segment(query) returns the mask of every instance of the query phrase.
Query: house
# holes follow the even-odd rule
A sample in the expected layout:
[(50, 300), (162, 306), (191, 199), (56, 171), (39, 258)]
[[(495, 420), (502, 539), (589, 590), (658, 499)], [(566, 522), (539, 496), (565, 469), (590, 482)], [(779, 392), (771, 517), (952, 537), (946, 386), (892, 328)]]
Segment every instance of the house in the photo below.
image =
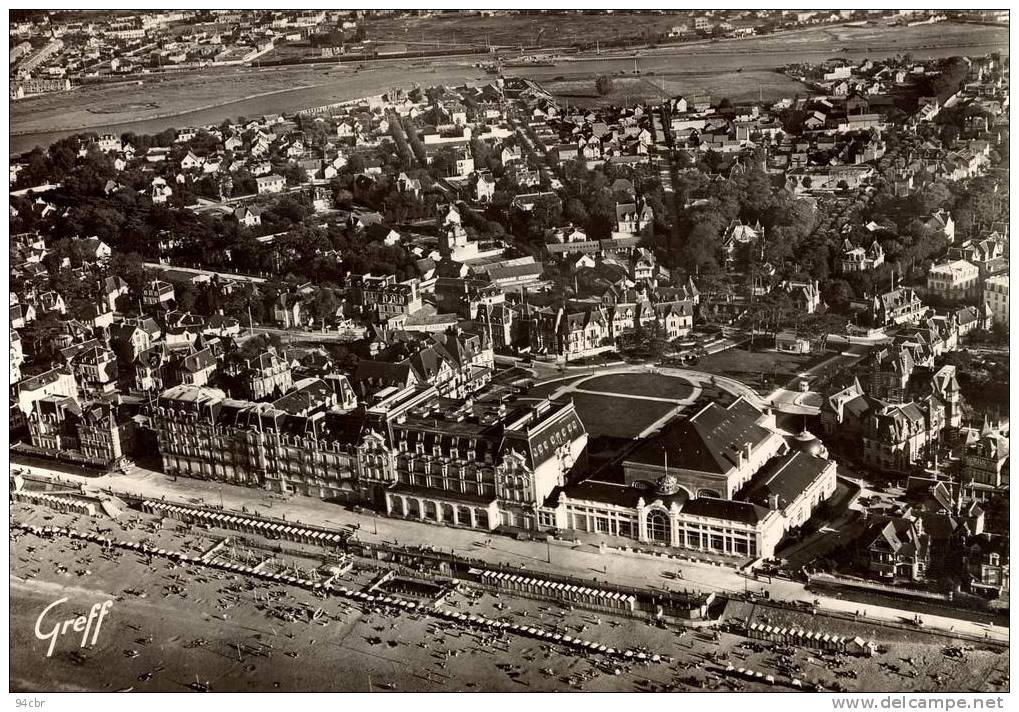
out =
[(561, 200), (556, 192), (549, 191), (544, 192), (521, 194), (516, 195), (510, 203), (511, 207), (528, 212), (532, 210), (538, 203), (547, 202), (552, 204), (561, 208)]
[(103, 279), (99, 286), (100, 297), (110, 310), (116, 310), (117, 307), (116, 302), (119, 297), (127, 295), (129, 291), (128, 285), (120, 276), (111, 276)]
[(76, 378), (82, 393), (86, 398), (96, 398), (111, 394), (116, 390), (118, 371), (118, 363), (116, 355), (111, 349), (98, 345), (79, 350), (70, 360), (70, 366)]
[(165, 204), (173, 193), (172, 189), (162, 177), (158, 177), (153, 180), (149, 193), (150, 198), (154, 204)]
[(523, 155), (520, 147), (516, 145), (511, 146), (504, 146), (500, 155), (500, 159), (503, 166), (506, 166), (510, 163), (523, 160)]
[(638, 234), (642, 232), (652, 224), (654, 219), (654, 213), (650, 206), (645, 201), (616, 203), (617, 232), (627, 234)]
[(967, 568), (971, 577), (970, 587), (973, 592), (988, 598), (996, 598), (1008, 593), (1010, 589), (1009, 555), (1009, 537), (995, 536), (985, 534), (977, 537), (972, 537), (966, 543), (966, 554)]
[(109, 345), (117, 355), (119, 362), (127, 364), (134, 363), (140, 354), (151, 346), (154, 340), (152, 335), (137, 322), (141, 320), (129, 319), (122, 322), (112, 324), (109, 328)]
[(902, 403), (887, 403), (879, 400), (868, 412), (863, 422), (863, 461), (867, 466), (890, 472), (907, 472), (926, 465), (931, 446), (938, 441), (945, 426), (945, 408), (933, 395), (921, 400)]
[(838, 263), (839, 271), (844, 273), (869, 271), (883, 264), (885, 260), (883, 248), (877, 240), (873, 240), (869, 248), (855, 247), (851, 241), (847, 239), (843, 244), (843, 250)]
[(776, 350), (787, 353), (806, 354), (810, 353), (811, 349), (810, 339), (805, 337), (800, 336), (794, 332), (784, 331), (775, 335), (775, 346)]
[(171, 303), (175, 300), (175, 294), (173, 285), (167, 282), (159, 280), (154, 280), (147, 283), (143, 290), (142, 297), (142, 301), (145, 306), (165, 306)]
[(255, 206), (243, 206), (235, 209), (233, 214), (238, 223), (249, 227), (261, 226), (261, 210)]
[(941, 209), (931, 214), (924, 222), (924, 228), (932, 232), (940, 235), (945, 241), (949, 245), (953, 243), (955, 239), (955, 223), (950, 214), (947, 210)]
[(962, 484), (967, 495), (976, 500), (984, 500), (1001, 493), (1009, 487), (1010, 446), (1007, 427), (995, 429), (986, 424), (974, 441), (967, 445), (962, 456)]
[(469, 176), (475, 169), (475, 164), (473, 156), (468, 148), (455, 151), (454, 158), (454, 175), (462, 177)]
[(399, 245), (402, 237), (399, 232), (381, 223), (373, 223), (366, 228), (365, 233), (369, 241), (374, 242), (381, 242), (388, 247)]
[(871, 306), (872, 323), (876, 326), (887, 326), (893, 324), (917, 323), (926, 314), (927, 308), (912, 288), (897, 288), (874, 297)]
[(271, 397), (278, 397), (293, 388), (292, 370), (290, 362), (280, 357), (275, 348), (271, 347), (259, 355), (230, 368), (230, 374), (238, 385), (239, 395), (256, 401)]
[(818, 280), (807, 280), (786, 280), (781, 283), (781, 288), (791, 295), (794, 306), (805, 314), (815, 314), (824, 307)]
[(258, 195), (267, 194), (280, 193), (284, 191), (286, 187), (286, 179), (282, 176), (275, 174), (256, 177), (257, 191)]
[(764, 238), (765, 232), (759, 221), (753, 225), (745, 224), (737, 219), (730, 222), (722, 236), (722, 249), (726, 265), (730, 268), (734, 267), (737, 257), (737, 253), (755, 245)]
[(217, 367), (217, 360), (210, 348), (204, 348), (184, 357), (180, 364), (180, 382), (187, 385), (204, 386), (208, 384)]
[(109, 260), (112, 255), (112, 249), (104, 242), (96, 237), (90, 237), (77, 243), (81, 252), (82, 260), (87, 263), (94, 264), (99, 264), (104, 263)]
[(969, 299), (977, 296), (981, 287), (979, 282), (980, 272), (978, 267), (965, 260), (954, 260), (938, 264), (932, 264), (928, 272), (927, 281), (928, 293), (947, 300)]
[(201, 167), (204, 164), (205, 160), (197, 156), (193, 152), (188, 151), (187, 155), (181, 160), (180, 167), (185, 170), (188, 170)]
[(65, 301), (62, 295), (55, 291), (50, 290), (40, 293), (38, 297), (38, 305), (43, 314), (58, 313), (62, 315), (66, 314), (67, 309)]
[(922, 519), (913, 516), (903, 517), (887, 517), (870, 525), (864, 534), (862, 540), (863, 561), (870, 572), (881, 579), (919, 581), (925, 578), (931, 555), (931, 537), (924, 531)]
[(77, 317), (80, 321), (93, 329), (103, 329), (112, 325), (114, 316), (114, 311), (106, 302), (100, 301), (101, 302), (87, 304), (83, 306), (78, 310)]
[(397, 179), (397, 187), (400, 192), (411, 192), (415, 197), (419, 196), (422, 190), (422, 186), (420, 180), (410, 178), (406, 172), (401, 172)]
[(279, 324), (285, 329), (294, 329), (305, 325), (308, 321), (307, 306), (302, 295), (292, 293), (281, 293), (274, 304), (273, 311), (274, 321)]
[(121, 152), (123, 148), (121, 139), (112, 134), (104, 134), (99, 137), (97, 144), (100, 151), (104, 153), (115, 152)]
[(653, 253), (649, 250), (645, 248), (638, 248), (633, 255), (631, 262), (631, 276), (636, 281), (644, 281), (651, 282), (656, 281), (658, 266), (657, 261)]
[(224, 337), (235, 337), (239, 335), (241, 331), (241, 326), (239, 321), (232, 317), (228, 317), (218, 314), (214, 314), (207, 319), (202, 333), (207, 336)]
[(472, 174), (470, 181), (474, 196), (474, 199), (478, 202), (490, 202), (494, 194), (495, 190), (496, 182), (489, 172), (485, 171)]
[(984, 282), (984, 289), (983, 298), (991, 317), (993, 324), (1003, 324), (1007, 327), (1009, 323), (1009, 276), (1008, 273), (989, 277)]

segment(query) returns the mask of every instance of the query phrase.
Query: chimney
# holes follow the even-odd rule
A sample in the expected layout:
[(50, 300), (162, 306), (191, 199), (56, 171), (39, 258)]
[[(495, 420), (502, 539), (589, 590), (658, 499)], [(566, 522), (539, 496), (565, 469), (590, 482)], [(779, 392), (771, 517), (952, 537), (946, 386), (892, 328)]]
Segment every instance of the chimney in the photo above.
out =
[(769, 510), (776, 511), (780, 509), (779, 498), (778, 494), (773, 493), (768, 495), (767, 500)]

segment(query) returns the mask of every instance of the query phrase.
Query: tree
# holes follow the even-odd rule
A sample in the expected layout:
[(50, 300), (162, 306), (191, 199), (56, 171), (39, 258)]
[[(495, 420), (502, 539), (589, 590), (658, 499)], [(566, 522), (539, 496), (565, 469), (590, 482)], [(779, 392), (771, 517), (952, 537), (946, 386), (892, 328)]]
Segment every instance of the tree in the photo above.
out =
[(564, 217), (575, 225), (586, 226), (589, 216), (586, 208), (581, 200), (577, 198), (569, 198), (564, 205)]
[(604, 96), (612, 92), (613, 88), (613, 82), (612, 78), (606, 75), (599, 75), (595, 81), (595, 87), (596, 91), (600, 96)]
[(319, 289), (314, 298), (312, 304), (312, 309), (317, 322), (322, 323), (335, 316), (340, 303), (332, 289)]

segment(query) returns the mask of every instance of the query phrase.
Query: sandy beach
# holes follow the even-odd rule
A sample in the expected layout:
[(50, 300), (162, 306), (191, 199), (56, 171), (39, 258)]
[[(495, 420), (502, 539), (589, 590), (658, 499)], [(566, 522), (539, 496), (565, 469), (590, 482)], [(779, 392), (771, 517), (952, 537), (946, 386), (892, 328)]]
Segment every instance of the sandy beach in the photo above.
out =
[[(967, 650), (965, 666), (946, 656), (941, 645), (892, 640), (883, 643), (888, 652), (871, 659), (822, 660), (805, 650), (787, 651), (730, 633), (671, 626), (658, 628), (645, 621), (582, 610), (570, 610), (551, 603), (470, 589), (451, 593), (441, 605), (466, 613), (541, 627), (615, 646), (661, 652), (663, 663), (617, 662), (599, 655), (583, 656), (563, 647), (516, 635), (461, 627), (417, 611), (394, 612), (252, 577), (53, 535), (18, 534), (12, 539), (11, 604), (12, 690), (183, 691), (197, 689), (244, 691), (474, 691), (775, 690), (771, 683), (735, 679), (726, 666), (776, 671), (781, 664), (800, 670), (804, 681), (861, 690), (996, 690), (1006, 685), (1008, 654), (986, 650)], [(324, 562), (324, 552), (279, 553), (229, 542), (227, 532), (194, 528), (130, 511), (114, 522), (55, 512), (19, 503), (11, 509), (15, 523), (57, 525), (199, 554), (214, 550), (216, 555), (310, 575)], [(52, 657), (46, 659), (46, 643), (33, 635), (36, 618), (47, 605), (66, 595), (65, 613), (85, 613), (92, 604), (113, 598), (113, 608), (94, 648), (78, 649), (76, 640), (61, 639)], [(351, 589), (367, 586), (379, 572), (359, 563), (341, 579)]]

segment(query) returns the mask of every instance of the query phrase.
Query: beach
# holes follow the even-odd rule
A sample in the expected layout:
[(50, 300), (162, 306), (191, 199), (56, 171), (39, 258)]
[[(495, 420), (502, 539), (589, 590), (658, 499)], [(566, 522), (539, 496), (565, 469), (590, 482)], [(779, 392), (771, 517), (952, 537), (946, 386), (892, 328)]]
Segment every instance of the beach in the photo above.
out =
[[(440, 603), (444, 609), (556, 631), (613, 646), (659, 654), (660, 662), (617, 659), (527, 637), (438, 619), (427, 612), (430, 603), (410, 612), (329, 596), (306, 588), (54, 534), (21, 533), (12, 537), (11, 606), (11, 690), (174, 691), (486, 691), (775, 690), (793, 679), (778, 672), (779, 666), (801, 672), (803, 683), (877, 691), (930, 690), (997, 690), (1006, 684), (1008, 653), (989, 650), (965, 650), (965, 666), (945, 654), (943, 647), (892, 629), (880, 642), (888, 651), (873, 658), (820, 656), (806, 649), (787, 650), (723, 630), (677, 625), (651, 625), (651, 621), (467, 587), (450, 590)], [(11, 507), (15, 524), (67, 527), (178, 550), (214, 561), (221, 557), (312, 577), (330, 557), (320, 549), (280, 552), (238, 541), (226, 532), (192, 526), (130, 510), (114, 521), (52, 511), (18, 502)], [(59, 610), (68, 615), (85, 614), (96, 602), (114, 601), (93, 647), (82, 649), (71, 635), (60, 639), (52, 657), (46, 657), (47, 642), (35, 638), (34, 627), (42, 609), (64, 596), (68, 599)], [(368, 587), (379, 575), (378, 565), (360, 561), (336, 580), (352, 589)], [(774, 610), (737, 602), (729, 617), (775, 616)], [(777, 681), (740, 679), (733, 670), (740, 667), (769, 672)], [(810, 620), (809, 616), (792, 612), (783, 615)]]

